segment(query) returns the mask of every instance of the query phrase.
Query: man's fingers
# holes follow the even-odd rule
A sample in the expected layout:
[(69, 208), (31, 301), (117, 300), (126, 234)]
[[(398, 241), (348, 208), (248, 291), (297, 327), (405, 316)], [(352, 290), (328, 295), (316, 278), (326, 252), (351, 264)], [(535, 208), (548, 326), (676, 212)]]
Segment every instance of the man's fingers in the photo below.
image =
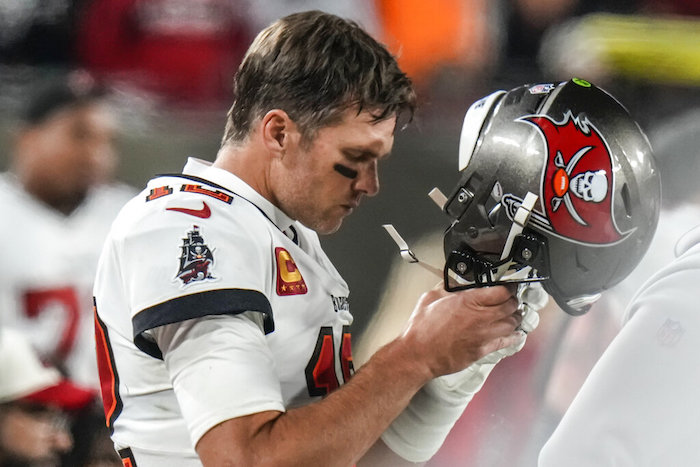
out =
[(484, 356), (488, 355), (496, 351), (513, 346), (519, 345), (525, 338), (526, 334), (522, 331), (515, 331), (511, 333), (511, 334), (497, 338), (487, 343), (483, 348)]
[(524, 314), (520, 328), (527, 333), (529, 333), (536, 329), (539, 323), (540, 318), (538, 312), (524, 305), (526, 308), (525, 316)]
[(523, 322), (523, 313), (518, 309), (512, 311), (508, 314), (503, 314), (509, 312), (501, 309), (493, 322), (488, 325), (493, 336), (506, 336), (519, 329)]
[(481, 307), (492, 307), (507, 304), (509, 301), (517, 307), (517, 300), (515, 297), (518, 289), (501, 285), (499, 286), (486, 287), (475, 289), (471, 289), (464, 292), (473, 292), (469, 295), (465, 294), (468, 299), (473, 301), (474, 304)]

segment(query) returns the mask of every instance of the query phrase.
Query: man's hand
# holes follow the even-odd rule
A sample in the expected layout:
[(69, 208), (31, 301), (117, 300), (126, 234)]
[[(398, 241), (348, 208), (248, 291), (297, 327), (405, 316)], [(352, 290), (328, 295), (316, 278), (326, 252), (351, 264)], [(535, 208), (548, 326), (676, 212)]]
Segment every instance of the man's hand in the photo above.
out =
[(519, 305), (518, 309), (523, 317), (518, 329), (523, 331), (521, 340), (512, 345), (502, 348), (483, 357), (465, 369), (459, 372), (442, 376), (433, 380), (427, 384), (440, 388), (444, 391), (450, 391), (463, 396), (470, 396), (479, 391), (494, 366), (504, 358), (519, 352), (524, 346), (527, 334), (536, 329), (539, 323), (539, 316), (538, 311), (547, 304), (549, 297), (539, 283), (519, 285), (517, 294)]
[[(471, 359), (478, 359), (459, 371), (433, 378), (418, 391), (409, 404), (382, 435), (383, 444), (407, 461), (420, 462), (429, 460), (441, 446), (445, 438), (472, 398), (481, 388), (490, 372), (501, 359), (519, 351), (525, 343), (526, 333), (534, 330), (539, 321), (538, 310), (546, 299), (546, 294), (526, 290), (532, 286), (521, 284), (518, 288), (518, 300), (515, 304), (509, 288), (473, 289), (466, 295), (463, 291), (459, 298), (465, 307), (448, 316), (462, 322), (447, 323), (454, 334), (443, 328), (438, 332), (444, 333), (445, 340), (455, 338), (453, 342), (435, 342), (432, 347), (437, 358), (442, 351), (455, 358), (438, 357), (441, 364), (433, 367), (436, 373), (465, 364)], [(421, 319), (422, 308), (435, 308), (428, 313), (438, 312), (439, 307), (451, 302), (434, 290), (422, 298), (412, 318)], [(407, 333), (419, 325), (412, 320)], [(438, 298), (431, 302), (431, 295)], [(422, 333), (421, 339), (428, 333)]]
[(472, 289), (455, 292), (446, 292), (440, 283), (434, 288), (421, 296), (399, 341), (404, 343), (407, 352), (416, 364), (424, 364), (430, 379), (462, 370), (492, 352), (518, 344), (522, 341), (522, 331), (516, 330), (522, 322), (522, 318), (515, 295), (515, 286), (498, 286)]

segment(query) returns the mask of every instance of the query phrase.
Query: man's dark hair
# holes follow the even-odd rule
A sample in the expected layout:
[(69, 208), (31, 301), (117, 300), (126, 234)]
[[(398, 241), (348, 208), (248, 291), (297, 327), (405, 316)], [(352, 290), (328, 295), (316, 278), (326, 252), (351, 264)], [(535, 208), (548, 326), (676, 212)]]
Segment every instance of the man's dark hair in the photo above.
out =
[(229, 112), (222, 144), (243, 141), (248, 135), (255, 120), (264, 116), (267, 111), (277, 108), (285, 111), (299, 127), (303, 140), (310, 141), (318, 129), (339, 122), (347, 109), (357, 106), (359, 111), (369, 111), (377, 122), (395, 115), (408, 114), (408, 119), (412, 119), (416, 98), (411, 81), (399, 68), (394, 57), (380, 44), (355, 23), (321, 11), (309, 11), (284, 17), (260, 32), (247, 51), (234, 80), (234, 102)]
[(43, 82), (29, 100), (21, 116), (24, 123), (30, 126), (41, 124), (58, 111), (71, 106), (78, 107), (105, 98), (108, 93), (107, 89), (85, 70), (75, 70), (59, 76), (53, 76)]

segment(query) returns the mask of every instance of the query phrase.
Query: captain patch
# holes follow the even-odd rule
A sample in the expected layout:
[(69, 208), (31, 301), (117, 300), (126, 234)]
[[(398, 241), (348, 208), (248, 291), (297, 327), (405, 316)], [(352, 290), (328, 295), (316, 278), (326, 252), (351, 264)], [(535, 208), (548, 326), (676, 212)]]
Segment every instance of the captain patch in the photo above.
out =
[(296, 264), (287, 250), (278, 246), (275, 250), (275, 255), (277, 267), (277, 294), (281, 296), (303, 294), (307, 294), (307, 287), (303, 278)]

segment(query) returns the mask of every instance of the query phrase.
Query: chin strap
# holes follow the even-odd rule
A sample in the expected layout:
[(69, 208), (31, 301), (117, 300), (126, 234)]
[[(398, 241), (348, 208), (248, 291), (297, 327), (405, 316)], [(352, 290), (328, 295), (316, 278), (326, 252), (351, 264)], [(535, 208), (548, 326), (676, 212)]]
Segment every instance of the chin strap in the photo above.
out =
[[(401, 236), (392, 224), (384, 224), (383, 226), (388, 233), (400, 249), (400, 254), (403, 260), (412, 264), (417, 264), (438, 277), (438, 278), (443, 279), (443, 270), (419, 260), (415, 254), (410, 248), (405, 240)], [(430, 191), (428, 195), (438, 206), (442, 210), (449, 199), (443, 194), (439, 188), (435, 187)], [(459, 279), (455, 274), (454, 278)]]
[(401, 236), (392, 224), (384, 224), (383, 226), (400, 249), (400, 254), (403, 260), (409, 263), (419, 265), (428, 271), (434, 274), (442, 280), (443, 275), (442, 270), (419, 260), (414, 253), (409, 247), (407, 243)]
[(602, 295), (600, 292), (595, 294), (581, 295), (570, 299), (566, 301), (566, 305), (568, 308), (567, 313), (574, 315), (581, 315), (587, 312), (594, 303), (599, 300)]

